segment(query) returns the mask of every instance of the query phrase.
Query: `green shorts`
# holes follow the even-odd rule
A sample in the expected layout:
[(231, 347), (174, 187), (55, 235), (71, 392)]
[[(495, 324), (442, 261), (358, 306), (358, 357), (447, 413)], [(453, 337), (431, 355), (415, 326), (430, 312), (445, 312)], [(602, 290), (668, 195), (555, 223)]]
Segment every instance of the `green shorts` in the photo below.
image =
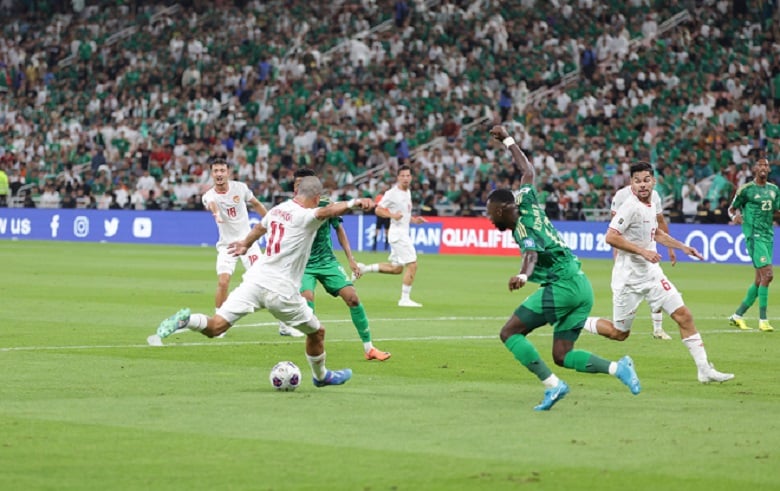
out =
[(592, 286), (586, 275), (582, 272), (571, 278), (542, 286), (532, 294), (516, 309), (515, 314), (530, 331), (547, 324), (551, 324), (554, 328), (554, 338), (576, 341), (591, 311), (594, 301)]
[(327, 293), (334, 297), (338, 296), (340, 290), (345, 287), (353, 285), (341, 264), (337, 261), (333, 261), (328, 264), (316, 267), (306, 267), (302, 280), (301, 291), (314, 291), (317, 282), (321, 283)]
[(773, 255), (773, 241), (769, 241), (752, 238), (746, 238), (746, 245), (747, 251), (751, 258), (754, 266), (756, 269), (773, 264), (772, 263)]

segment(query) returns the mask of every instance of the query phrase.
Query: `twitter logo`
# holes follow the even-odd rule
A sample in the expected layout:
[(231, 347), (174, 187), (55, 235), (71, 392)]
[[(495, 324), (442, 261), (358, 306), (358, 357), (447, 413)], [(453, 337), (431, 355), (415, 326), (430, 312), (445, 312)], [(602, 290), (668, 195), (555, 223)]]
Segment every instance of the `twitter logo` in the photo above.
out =
[(116, 235), (118, 231), (119, 224), (119, 220), (115, 217), (108, 220), (104, 220), (104, 237), (112, 237)]

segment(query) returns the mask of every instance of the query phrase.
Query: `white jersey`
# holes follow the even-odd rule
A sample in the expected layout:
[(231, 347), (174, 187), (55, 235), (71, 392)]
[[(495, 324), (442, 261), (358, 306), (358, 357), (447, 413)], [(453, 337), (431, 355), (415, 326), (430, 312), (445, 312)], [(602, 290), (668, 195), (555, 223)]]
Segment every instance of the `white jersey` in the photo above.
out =
[(265, 252), (255, 264), (243, 276), (244, 282), (250, 282), (277, 293), (290, 296), (298, 294), (301, 284), (302, 276), (311, 251), (311, 247), (318, 229), (323, 222), (315, 217), (317, 208), (304, 208), (292, 199), (273, 207), (260, 222), (267, 229), (266, 236), (267, 240)]
[[(642, 202), (632, 193), (617, 210), (608, 227), (613, 229), (622, 235), (625, 239), (642, 248), (655, 251), (656, 249), (655, 234), (658, 227), (656, 208), (652, 202), (648, 204)], [(615, 288), (621, 285), (642, 283), (654, 279), (663, 274), (660, 265), (649, 262), (642, 256), (624, 251), (618, 249), (612, 276), (612, 287)]]
[[(635, 196), (629, 184), (616, 192), (611, 202), (611, 213), (613, 217), (622, 204), (629, 198)], [(656, 214), (662, 213), (663, 207), (660, 196), (654, 188), (651, 194), (651, 203), (655, 206)], [(651, 250), (657, 251), (655, 241)]]
[(246, 184), (237, 181), (229, 180), (227, 192), (219, 193), (213, 187), (203, 194), (202, 201), (207, 209), (210, 202), (215, 202), (223, 223), (218, 223), (219, 237), (217, 244), (217, 248), (223, 247), (246, 237), (250, 230), (249, 218), (247, 205), (254, 196)]
[(395, 185), (383, 195), (378, 205), (389, 210), (393, 213), (401, 212), (402, 216), (399, 220), (392, 219), (388, 233), (388, 237), (389, 241), (394, 241), (401, 237), (408, 237), (412, 213), (412, 202), (410, 190), (403, 191)]

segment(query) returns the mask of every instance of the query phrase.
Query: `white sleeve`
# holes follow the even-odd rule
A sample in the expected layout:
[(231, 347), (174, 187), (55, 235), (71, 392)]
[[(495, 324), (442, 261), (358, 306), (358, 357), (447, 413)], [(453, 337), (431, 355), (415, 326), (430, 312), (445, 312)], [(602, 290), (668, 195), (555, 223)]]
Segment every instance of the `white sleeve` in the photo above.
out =
[(612, 214), (616, 213), (619, 208), (625, 200), (625, 187), (617, 191), (613, 197), (611, 202), (610, 207)]
[(241, 190), (243, 201), (248, 204), (251, 200), (255, 197), (253, 193), (245, 183), (239, 183), (241, 186)]
[(392, 211), (394, 205), (395, 205), (393, 188), (386, 192), (383, 196), (378, 205), (382, 207)]
[(633, 207), (630, 206), (630, 203), (623, 203), (617, 211), (610, 221), (609, 228), (616, 229), (622, 236), (632, 223), (633, 211)]
[(208, 191), (202, 195), (202, 202), (204, 206), (208, 207), (209, 203), (214, 201), (213, 194), (210, 189), (209, 191)]

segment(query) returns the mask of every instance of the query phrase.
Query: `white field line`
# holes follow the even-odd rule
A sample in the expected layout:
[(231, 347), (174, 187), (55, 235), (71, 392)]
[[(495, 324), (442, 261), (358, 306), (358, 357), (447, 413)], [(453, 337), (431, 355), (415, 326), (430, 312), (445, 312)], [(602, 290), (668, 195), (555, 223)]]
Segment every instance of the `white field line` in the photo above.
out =
[[(147, 343), (127, 345), (92, 345), (0, 347), (0, 353), (19, 351), (48, 351), (105, 349), (152, 348)], [(373, 340), (379, 342), (388, 341), (410, 341), (497, 340), (500, 327), (497, 323), (494, 334), (487, 335), (435, 336), (378, 337)], [(274, 344), (288, 344), (295, 338), (281, 337), (274, 341), (266, 340), (252, 341), (206, 340), (199, 342), (182, 342), (168, 343), (164, 346), (181, 346), (185, 347), (214, 346), (265, 345)], [(372, 318), (371, 323), (386, 322), (437, 322), (460, 321), (503, 321), (508, 317), (478, 317), (398, 318)], [(756, 329), (749, 331), (742, 331), (737, 328), (728, 329), (706, 330), (707, 334), (746, 334), (761, 332)], [(231, 329), (237, 329), (261, 327), (278, 327), (278, 321), (234, 325)], [(327, 338), (327, 343), (358, 342), (356, 337), (348, 338)], [(536, 337), (552, 337), (552, 331), (548, 328), (543, 328), (532, 334)], [(323, 321), (324, 325), (333, 324), (351, 324), (351, 319), (332, 319)], [(697, 317), (706, 320), (726, 320), (722, 316)], [(665, 320), (665, 327), (668, 332), (676, 333), (676, 329), (671, 329), (670, 322)], [(770, 318), (771, 321), (779, 318)]]

